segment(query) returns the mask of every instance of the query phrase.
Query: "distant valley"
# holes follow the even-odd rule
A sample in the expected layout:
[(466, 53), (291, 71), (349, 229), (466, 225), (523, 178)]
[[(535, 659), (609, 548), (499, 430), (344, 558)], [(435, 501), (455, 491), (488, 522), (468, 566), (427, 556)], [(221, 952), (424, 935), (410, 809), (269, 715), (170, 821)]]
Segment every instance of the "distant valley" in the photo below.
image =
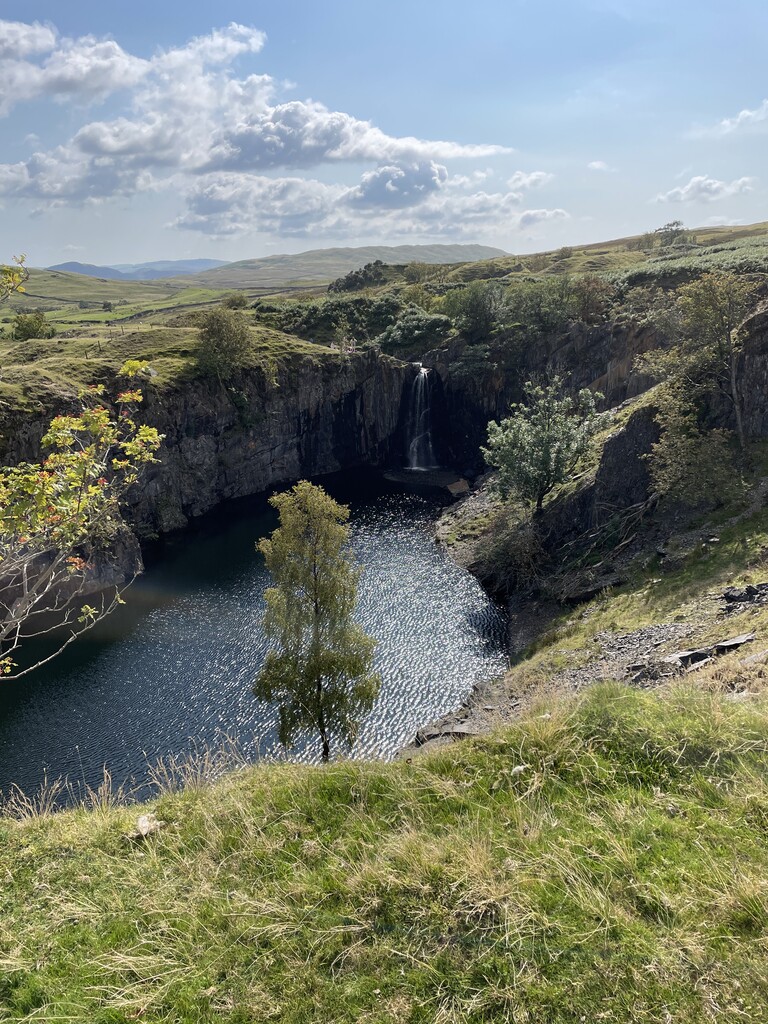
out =
[(52, 271), (69, 273), (109, 280), (143, 281), (191, 275), (227, 265), (225, 261), (208, 259), (189, 259), (148, 262), (139, 264), (95, 265), (82, 263), (74, 261), (62, 263), (46, 268)]
[(293, 284), (316, 284), (330, 281), (377, 259), (386, 264), (406, 264), (412, 262), (432, 264), (449, 264), (480, 261), (507, 256), (506, 251), (492, 247), (472, 244), (438, 245), (371, 246), (318, 249), (296, 254), (282, 254), (228, 263), (216, 260), (175, 260), (103, 266), (72, 262), (63, 263), (47, 268), (51, 271), (77, 274), (106, 280), (127, 281), (145, 281), (178, 277), (192, 278), (197, 286), (212, 288), (276, 287)]

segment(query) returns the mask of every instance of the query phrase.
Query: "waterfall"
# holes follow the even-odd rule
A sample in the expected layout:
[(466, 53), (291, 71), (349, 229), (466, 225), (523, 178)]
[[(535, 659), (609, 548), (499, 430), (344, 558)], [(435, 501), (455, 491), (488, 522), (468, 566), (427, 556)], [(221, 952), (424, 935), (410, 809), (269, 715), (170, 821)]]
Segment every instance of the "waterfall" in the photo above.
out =
[(421, 471), (433, 470), (439, 468), (435, 458), (432, 437), (429, 373), (428, 369), (420, 365), (419, 372), (414, 379), (411, 390), (407, 428), (406, 451), (407, 465), (410, 470)]

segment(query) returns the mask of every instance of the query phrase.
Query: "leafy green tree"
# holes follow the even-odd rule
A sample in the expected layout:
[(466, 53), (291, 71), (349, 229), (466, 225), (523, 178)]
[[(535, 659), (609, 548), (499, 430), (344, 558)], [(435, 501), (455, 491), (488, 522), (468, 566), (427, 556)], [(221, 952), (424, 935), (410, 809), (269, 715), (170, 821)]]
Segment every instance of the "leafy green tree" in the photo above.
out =
[(291, 489), (269, 499), (280, 514), (280, 524), (271, 537), (257, 543), (275, 583), (266, 593), (267, 606), (263, 623), (266, 636), (277, 646), (269, 652), (253, 689), (258, 698), (279, 704), (279, 734), (282, 744), (290, 746), (299, 730), (310, 729), (320, 735), (323, 762), (329, 759), (331, 737), (350, 745), (356, 736), (359, 720), (371, 709), (381, 683), (371, 668), (375, 642), (353, 619), (360, 572), (348, 549), (348, 508), (335, 502), (322, 488), (302, 480)]
[(703, 274), (699, 279), (678, 289), (675, 307), (676, 317), (669, 320), (677, 325), (678, 343), (671, 348), (648, 352), (638, 359), (639, 368), (666, 382), (676, 390), (685, 392), (689, 401), (705, 401), (708, 394), (718, 392), (732, 408), (740, 447), (744, 450), (747, 440), (743, 420), (743, 406), (739, 374), (743, 337), (740, 327), (755, 302), (754, 285), (735, 274), (726, 272)]
[(55, 336), (55, 327), (46, 320), (45, 315), (41, 312), (34, 312), (26, 314), (20, 313), (16, 315), (13, 324), (13, 338), (18, 341), (24, 341), (32, 339), (47, 339)]
[(403, 310), (396, 322), (386, 329), (377, 340), (383, 348), (408, 346), (417, 347), (424, 351), (439, 344), (446, 339), (451, 330), (451, 319), (444, 315), (428, 313), (418, 306), (410, 305)]
[(657, 493), (691, 505), (719, 506), (743, 491), (743, 484), (737, 468), (732, 445), (733, 433), (719, 429), (706, 429), (701, 422), (701, 408), (678, 382), (668, 382), (656, 390), (658, 409), (656, 420), (661, 429), (661, 436), (653, 446), (647, 458), (654, 488)]
[[(82, 603), (94, 555), (108, 547), (124, 525), (118, 507), (127, 489), (136, 483), (141, 466), (156, 460), (155, 454), (162, 439), (155, 428), (136, 423), (134, 413), (143, 396), (135, 385), (146, 365), (136, 360), (125, 363), (120, 372), (130, 384), (117, 398), (115, 410), (107, 407), (104, 385), (94, 385), (82, 394), (78, 412), (54, 418), (42, 443), (49, 453), (41, 465), (24, 463), (0, 469), (0, 674), (18, 677), (51, 659), (121, 601), (119, 593), (101, 596), (97, 606)], [(15, 658), (27, 638), (54, 632), (57, 640), (54, 651), (32, 665), (19, 666)]]
[(251, 347), (250, 333), (248, 323), (244, 316), (239, 312), (222, 308), (215, 308), (203, 313), (200, 323), (200, 342), (198, 352), (198, 365), (203, 375), (215, 377), (222, 381), (229, 379), (241, 368)]
[(544, 499), (555, 487), (568, 479), (589, 449), (591, 438), (604, 424), (604, 416), (596, 411), (596, 401), (600, 396), (584, 388), (575, 398), (562, 395), (562, 379), (555, 377), (547, 384), (525, 383), (526, 403), (511, 406), (511, 415), (499, 423), (492, 421), (488, 424), (488, 447), (481, 450), (486, 461), (499, 470), (498, 488), (504, 498), (515, 495), (527, 503), (535, 503), (536, 515), (541, 513)]
[(502, 322), (506, 311), (506, 299), (503, 287), (496, 282), (474, 281), (464, 287), (452, 290), (446, 294), (443, 300), (443, 308), (445, 313), (453, 318), (462, 335), (471, 343), (481, 342), (489, 339)]
[(738, 364), (742, 341), (738, 329), (749, 311), (753, 300), (753, 285), (733, 273), (710, 273), (681, 288), (678, 293), (684, 331), (684, 340), (682, 348), (683, 362), (678, 364), (676, 375), (683, 369), (687, 375), (702, 381), (713, 382), (733, 408), (739, 442), (742, 450), (746, 443), (743, 421)]
[(684, 226), (683, 222), (679, 220), (674, 220), (655, 230), (653, 234), (659, 239), (659, 242), (662, 247), (687, 245), (695, 244), (696, 239), (692, 232), (688, 231)]
[(506, 320), (509, 325), (515, 325), (522, 330), (527, 338), (547, 335), (566, 329), (568, 324), (578, 313), (572, 279), (569, 274), (559, 274), (539, 280), (517, 282), (506, 290)]

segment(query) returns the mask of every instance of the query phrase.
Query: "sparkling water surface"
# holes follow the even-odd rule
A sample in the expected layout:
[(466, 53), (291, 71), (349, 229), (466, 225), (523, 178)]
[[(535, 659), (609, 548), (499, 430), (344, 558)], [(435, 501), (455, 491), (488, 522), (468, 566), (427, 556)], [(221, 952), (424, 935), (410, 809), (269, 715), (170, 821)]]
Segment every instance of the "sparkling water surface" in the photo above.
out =
[[(127, 603), (48, 666), (15, 682), (0, 682), (0, 791), (8, 792), (13, 783), (31, 793), (47, 778), (67, 776), (76, 788), (99, 785), (106, 764), (115, 783), (141, 788), (146, 782), (148, 766), (159, 758), (220, 744), (226, 735), (251, 759), (278, 751), (275, 709), (258, 702), (250, 689), (268, 648), (259, 624), (269, 577), (253, 543), (276, 526), (276, 516), (261, 496), (222, 507), (189, 530), (169, 537), (150, 556), (149, 568), (126, 593)], [(454, 564), (433, 541), (431, 529), (440, 504), (434, 495), (406, 492), (362, 473), (320, 480), (332, 496), (352, 506), (352, 544), (363, 569), (356, 616), (378, 642), (375, 661), (383, 683), (375, 707), (362, 726), (353, 756), (390, 758), (424, 725), (459, 706), (474, 684), (504, 671), (506, 619), (471, 576)], [(309, 736), (289, 754), (305, 761), (319, 758), (319, 745)]]

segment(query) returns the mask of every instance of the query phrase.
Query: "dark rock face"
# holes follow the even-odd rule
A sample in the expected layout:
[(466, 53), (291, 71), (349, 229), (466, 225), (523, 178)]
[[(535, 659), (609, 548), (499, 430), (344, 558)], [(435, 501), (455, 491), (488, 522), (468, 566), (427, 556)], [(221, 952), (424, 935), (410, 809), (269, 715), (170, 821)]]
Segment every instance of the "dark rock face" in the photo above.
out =
[[(129, 520), (144, 533), (162, 533), (185, 525), (189, 518), (206, 512), (223, 500), (262, 492), (276, 485), (361, 465), (399, 464), (403, 443), (403, 396), (418, 371), (417, 366), (371, 351), (349, 355), (342, 363), (324, 353), (288, 356), (280, 362), (276, 386), (259, 367), (245, 372), (232, 388), (213, 380), (189, 379), (159, 393), (147, 386), (140, 417), (165, 435), (157, 464), (149, 467), (129, 497)], [(52, 417), (69, 406), (59, 402), (33, 416), (20, 413), (4, 420), (0, 455), (6, 464), (40, 459), (41, 440)]]
[[(738, 365), (738, 376), (740, 383), (740, 393), (743, 406), (744, 425), (746, 436), (755, 438), (768, 436), (768, 308), (764, 308), (745, 323), (744, 328), (745, 337)], [(721, 411), (732, 420), (732, 410), (727, 406)], [(735, 425), (729, 422), (729, 426)]]
[(531, 377), (560, 375), (573, 393), (587, 386), (604, 394), (603, 406), (608, 409), (642, 393), (652, 385), (652, 380), (633, 368), (638, 355), (659, 346), (659, 339), (653, 329), (645, 326), (608, 324), (593, 326), (575, 322), (566, 333), (538, 339), (522, 346), (518, 357), (510, 359), (509, 365), (475, 358), (473, 347), (461, 340), (454, 340), (444, 348), (424, 356), (424, 364), (437, 370), (443, 384), (444, 410), (442, 429), (445, 447), (454, 466), (481, 468), (480, 446), (486, 443), (487, 421), (507, 416), (510, 404), (522, 400), (522, 384)]
[(559, 549), (562, 545), (604, 525), (614, 517), (644, 502), (650, 497), (651, 481), (646, 458), (660, 433), (655, 418), (656, 408), (646, 404), (635, 410), (624, 425), (607, 438), (594, 479), (546, 509), (542, 520), (543, 532), (547, 539), (547, 548), (552, 551)]
[(360, 465), (382, 465), (400, 451), (402, 396), (417, 371), (415, 367), (371, 351), (351, 356), (340, 368), (338, 362), (312, 357), (294, 357), (281, 365), (275, 387), (258, 368), (246, 373), (234, 392), (215, 381), (197, 381), (158, 396), (150, 391), (145, 400), (144, 418), (165, 434), (159, 463), (149, 469), (140, 488), (131, 495), (132, 518), (146, 532), (163, 532), (183, 526), (189, 518), (204, 513), (223, 500), (262, 492), (276, 485)]
[[(259, 367), (244, 373), (234, 389), (225, 387), (217, 381), (190, 379), (160, 393), (147, 386), (140, 417), (165, 435), (157, 464), (149, 466), (128, 496), (127, 521), (140, 535), (149, 536), (185, 526), (190, 518), (204, 513), (224, 500), (259, 493), (277, 485), (361, 465), (399, 464), (403, 443), (403, 398), (419, 368), (370, 350), (348, 356), (344, 363), (323, 353), (290, 356), (281, 362), (276, 386)], [(135, 535), (125, 528), (110, 549), (93, 555), (86, 592), (90, 593), (122, 585), (142, 569), (141, 553)], [(52, 417), (67, 407), (41, 409), (39, 416), (20, 415), (5, 420), (2, 441), (2, 459), (9, 464), (40, 459), (41, 440)]]

